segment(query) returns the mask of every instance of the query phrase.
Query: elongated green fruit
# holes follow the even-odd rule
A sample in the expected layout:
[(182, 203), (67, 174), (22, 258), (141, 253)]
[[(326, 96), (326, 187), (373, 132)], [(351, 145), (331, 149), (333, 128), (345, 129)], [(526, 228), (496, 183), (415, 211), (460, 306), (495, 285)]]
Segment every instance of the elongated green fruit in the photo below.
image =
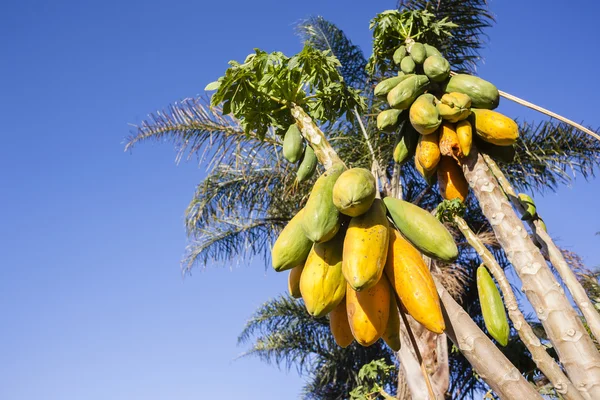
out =
[(446, 93), (457, 92), (468, 95), (471, 99), (473, 108), (492, 109), (497, 107), (499, 103), (499, 92), (495, 85), (478, 77), (473, 76), (466, 74), (457, 74), (450, 78), (446, 88)]
[(415, 72), (416, 65), (413, 59), (409, 56), (405, 56), (402, 60), (400, 64), (401, 71), (407, 74), (411, 74)]
[(488, 333), (503, 346), (507, 346), (509, 334), (509, 327), (505, 309), (499, 292), (493, 280), (485, 266), (481, 265), (477, 270), (477, 286), (482, 313)]
[(393, 158), (396, 163), (402, 164), (410, 159), (415, 153), (416, 148), (418, 143), (419, 134), (410, 123), (406, 122), (403, 127), (400, 133), (401, 137), (395, 147), (393, 154)]
[(288, 223), (279, 235), (272, 249), (272, 265), (275, 270), (279, 272), (293, 268), (304, 263), (312, 247), (312, 242), (306, 236), (301, 226), (301, 222), (303, 218), (304, 209), (301, 209)]
[(389, 109), (383, 111), (378, 114), (377, 119), (377, 129), (387, 132), (392, 132), (398, 127), (399, 123), (399, 117), (402, 111), (394, 109)]
[(305, 148), (303, 157), (296, 174), (296, 182), (299, 183), (303, 182), (311, 177), (314, 173), (316, 169), (318, 162), (317, 158), (311, 146), (307, 145)]
[(386, 79), (378, 83), (375, 87), (374, 92), (375, 96), (380, 96), (384, 97), (396, 86), (401, 82), (406, 79), (414, 75), (410, 74), (405, 74), (401, 71), (398, 76)]
[(402, 45), (401, 46), (397, 48), (393, 55), (393, 60), (396, 64), (400, 64), (402, 60), (407, 54), (406, 46)]
[(526, 194), (522, 193), (518, 193), (518, 197), (521, 203), (525, 209), (525, 213), (522, 217), (522, 220), (529, 220), (534, 219), (537, 213), (535, 204), (532, 198)]
[(417, 64), (423, 64), (427, 56), (426, 53), (426, 49), (422, 43), (417, 42), (412, 45), (410, 52), (410, 55), (413, 61)]
[(425, 210), (411, 203), (398, 199), (386, 196), (383, 200), (395, 224), (403, 235), (418, 249), (427, 256), (446, 262), (450, 262), (454, 260), (458, 257), (458, 249), (451, 234), (438, 219)]
[(302, 156), (304, 151), (304, 140), (301, 133), (296, 124), (292, 124), (288, 129), (284, 137), (283, 146), (283, 154), (285, 159), (290, 162), (293, 163), (297, 162)]
[(387, 98), (389, 105), (393, 108), (403, 110), (408, 108), (415, 100), (419, 96), (424, 92), (430, 82), (426, 76), (422, 75), (412, 75), (401, 82), (393, 89), (388, 93)]

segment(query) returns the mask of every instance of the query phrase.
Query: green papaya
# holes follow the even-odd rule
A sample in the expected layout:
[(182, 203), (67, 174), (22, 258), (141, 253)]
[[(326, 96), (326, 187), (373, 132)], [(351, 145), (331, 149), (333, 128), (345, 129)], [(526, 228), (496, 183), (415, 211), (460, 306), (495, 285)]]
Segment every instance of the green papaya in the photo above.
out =
[(306, 237), (300, 223), (303, 219), (304, 209), (301, 209), (288, 223), (279, 235), (271, 251), (273, 268), (278, 272), (288, 270), (304, 263), (312, 247), (312, 242)]
[(302, 228), (307, 238), (314, 242), (325, 242), (333, 238), (340, 228), (340, 214), (333, 202), (333, 188), (336, 181), (341, 174), (345, 169), (344, 165), (336, 164), (319, 177), (315, 183), (306, 204), (301, 222)]
[(489, 334), (503, 346), (507, 346), (509, 335), (509, 327), (505, 309), (498, 289), (489, 273), (483, 264), (477, 268), (477, 286), (480, 303), (485, 325)]
[(422, 43), (416, 42), (415, 42), (410, 49), (410, 55), (413, 61), (417, 64), (423, 64), (427, 56), (425, 47)]
[(336, 181), (333, 188), (333, 203), (341, 213), (353, 217), (363, 214), (371, 207), (376, 195), (376, 184), (374, 176), (369, 170), (362, 168), (352, 168), (343, 172)]
[(472, 106), (473, 108), (493, 109), (497, 107), (499, 103), (499, 92), (495, 85), (478, 77), (466, 74), (458, 74), (451, 77), (445, 89), (446, 93), (457, 92), (466, 94), (471, 98)]
[(412, 75), (401, 82), (388, 93), (387, 100), (391, 107), (396, 109), (403, 110), (409, 108), (416, 98), (424, 92), (430, 82), (426, 76), (422, 75)]
[(439, 220), (427, 211), (409, 202), (386, 196), (383, 200), (396, 226), (405, 237), (408, 240), (424, 254), (432, 258), (446, 262), (451, 262), (457, 258), (458, 254), (458, 249), (451, 234)]
[(311, 177), (314, 173), (316, 169), (318, 162), (317, 158), (314, 151), (310, 145), (306, 145), (303, 157), (301, 162), (296, 173), (296, 177), (295, 182), (299, 183), (303, 182)]
[(433, 46), (426, 44), (424, 44), (424, 47), (426, 52), (426, 56), (429, 57), (433, 55), (435, 55), (442, 56), (441, 52), (436, 48)]
[(401, 71), (405, 73), (406, 74), (411, 74), (415, 72), (416, 66), (416, 65), (413, 59), (409, 56), (405, 56), (401, 61), (400, 66)]
[(378, 114), (377, 119), (377, 129), (387, 132), (393, 132), (398, 126), (399, 121), (399, 117), (402, 111), (402, 110), (393, 109), (389, 109), (383, 111)]
[(541, 229), (545, 232), (547, 232), (547, 228), (545, 223), (542, 219), (538, 217), (537, 220), (539, 223)]
[(518, 193), (518, 197), (521, 204), (525, 210), (525, 214), (520, 218), (523, 220), (531, 220), (535, 218), (537, 214), (536, 207), (533, 199), (529, 195), (522, 193)]
[(410, 107), (409, 118), (412, 125), (420, 134), (427, 135), (435, 132), (441, 124), (442, 119), (436, 106), (436, 98), (432, 94), (426, 93), (417, 98)]
[(424, 60), (423, 68), (425, 75), (429, 77), (429, 79), (435, 82), (441, 82), (445, 81), (448, 77), (450, 73), (450, 65), (448, 61), (443, 57), (438, 55), (433, 55)]
[(396, 163), (402, 164), (410, 159), (415, 153), (416, 148), (418, 143), (419, 133), (413, 128), (411, 124), (405, 123), (402, 130), (400, 139), (396, 145), (393, 154), (393, 158)]
[(393, 55), (393, 60), (396, 64), (400, 64), (402, 59), (407, 55), (406, 46), (402, 45), (401, 46), (397, 48)]
[(468, 95), (461, 93), (455, 92), (453, 93), (447, 93), (443, 95), (437, 105), (438, 110), (442, 119), (446, 120), (453, 123), (466, 119), (472, 111), (470, 111), (471, 101)]
[(375, 96), (385, 96), (396, 86), (401, 82), (409, 77), (414, 75), (406, 75), (401, 72), (403, 74), (396, 77), (389, 78), (382, 81), (377, 84), (374, 90)]
[(284, 136), (283, 147), (283, 155), (286, 160), (292, 163), (296, 162), (302, 157), (304, 150), (304, 140), (300, 131), (296, 124), (291, 124)]

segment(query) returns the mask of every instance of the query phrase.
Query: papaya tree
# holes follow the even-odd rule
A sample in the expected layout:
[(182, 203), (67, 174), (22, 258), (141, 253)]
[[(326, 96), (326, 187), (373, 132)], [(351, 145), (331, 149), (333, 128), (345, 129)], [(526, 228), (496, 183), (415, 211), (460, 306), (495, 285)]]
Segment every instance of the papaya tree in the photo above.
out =
[[(436, 9), (428, 8), (427, 2), (412, 1), (373, 19), (374, 51), (369, 61), (332, 25), (318, 18), (300, 28), (307, 42), (303, 50), (292, 57), (257, 50), (242, 62), (231, 62), (224, 76), (206, 88), (214, 91), (209, 109), (199, 100), (190, 100), (143, 124), (129, 144), (150, 138), (173, 137), (184, 152), (210, 154), (211, 171), (199, 186), (185, 217), (192, 241), (185, 267), (214, 260), (227, 261), (244, 254), (266, 254), (283, 226), (289, 232), (296, 214), (305, 235), (288, 243), (304, 247), (293, 255), (273, 253), (273, 265), (277, 271), (296, 267), (301, 258), (318, 259), (334, 272), (341, 268), (348, 284), (346, 305), (353, 335), (359, 343), (370, 344), (387, 326), (390, 314), (399, 314), (397, 336), (403, 380), (414, 398), (440, 398), (449, 390), (450, 378), (447, 335), (473, 370), (502, 398), (535, 398), (539, 396), (522, 374), (481, 330), (481, 318), (472, 318), (448, 291), (466, 269), (471, 277), (480, 255), (500, 284), (498, 271), (512, 266), (522, 279), (527, 294), (566, 372), (543, 350), (509, 301), (509, 316), (538, 368), (551, 382), (556, 393), (566, 398), (593, 398), (600, 389), (599, 355), (591, 338), (548, 267), (548, 261), (556, 268), (576, 301), (592, 333), (597, 336), (596, 313), (576, 279), (569, 275), (569, 263), (544, 231), (539, 216), (529, 216), (535, 239), (530, 238), (518, 215), (527, 211), (512, 188), (539, 188), (566, 179), (562, 167), (571, 164), (585, 174), (598, 164), (598, 143), (567, 124), (549, 121), (536, 128), (505, 129), (502, 138), (479, 124), (497, 104), (499, 93), (492, 84), (469, 76), (448, 77), (451, 72), (470, 72), (480, 44), (476, 39), (490, 19), (481, 1), (461, 2), (443, 1)], [(432, 293), (432, 310), (439, 310), (437, 329), (423, 320), (408, 294), (385, 286), (375, 296), (402, 307), (378, 306), (385, 318), (369, 337), (355, 316), (362, 311), (360, 297), (387, 279), (392, 287), (395, 281), (379, 267), (367, 278), (351, 281), (363, 268), (354, 269), (348, 260), (360, 258), (346, 250), (360, 247), (360, 239), (347, 246), (348, 237), (364, 235), (365, 219), (330, 198), (338, 177), (359, 167), (371, 172), (372, 180), (362, 179), (359, 192), (344, 192), (349, 185), (340, 185), (340, 199), (352, 197), (348, 205), (367, 204), (363, 212), (384, 203), (392, 219), (367, 217), (368, 227), (378, 225), (385, 249), (390, 238), (384, 234), (390, 226), (399, 243), (425, 255), (411, 258), (411, 262), (430, 266), (434, 277), (425, 279), (424, 288)], [(437, 212), (441, 219), (459, 228), (453, 238), (427, 211), (433, 210), (443, 197), (458, 198), (467, 205), (466, 212)], [(472, 142), (451, 139), (452, 127), (472, 114), (477, 118), (469, 123)], [(441, 240), (431, 244), (416, 232), (423, 227), (451, 240), (445, 253), (440, 255)], [(298, 357), (314, 352), (328, 362), (331, 346), (318, 341), (317, 348), (299, 350)], [(308, 312), (319, 317), (341, 304), (341, 296), (326, 309), (311, 307), (311, 297), (305, 289)], [(341, 234), (345, 254), (334, 262), (326, 256)], [(448, 151), (440, 167), (429, 158), (436, 148)], [(393, 89), (392, 109), (376, 95)], [(256, 354), (276, 354), (257, 341), (253, 349)], [(464, 88), (474, 81), (485, 89), (476, 94)], [(396, 347), (386, 330), (384, 338), (390, 347)], [(255, 325), (251, 325), (241, 337), (248, 338)], [(307, 218), (298, 213), (304, 205)], [(465, 238), (469, 245), (455, 246)], [(452, 293), (460, 299), (465, 290)], [(365, 248), (365, 255), (379, 245)], [(406, 75), (398, 76), (398, 64)], [(517, 125), (506, 118), (505, 126)], [(445, 163), (456, 167), (441, 170)], [(299, 161), (297, 174), (292, 162)], [(322, 381), (335, 378), (324, 374)], [(426, 266), (420, 275), (430, 274)]]

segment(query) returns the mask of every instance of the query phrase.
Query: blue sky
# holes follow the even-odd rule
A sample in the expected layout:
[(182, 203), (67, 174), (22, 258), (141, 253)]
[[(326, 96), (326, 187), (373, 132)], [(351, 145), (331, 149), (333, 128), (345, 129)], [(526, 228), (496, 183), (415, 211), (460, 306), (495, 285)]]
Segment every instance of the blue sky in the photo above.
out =
[[(5, 3), (0, 9), (0, 114), (2, 118), (0, 157), (1, 197), (0, 252), (0, 398), (10, 400), (138, 400), (225, 398), (270, 399), (296, 398), (303, 383), (295, 371), (279, 371), (254, 359), (235, 359), (244, 349), (236, 345), (236, 337), (253, 311), (263, 302), (286, 290), (286, 275), (267, 270), (259, 259), (231, 269), (208, 268), (182, 280), (179, 264), (186, 242), (182, 214), (205, 170), (193, 160), (176, 166), (172, 145), (155, 143), (138, 146), (131, 155), (122, 151), (131, 123), (140, 123), (146, 114), (177, 100), (202, 94), (202, 88), (223, 72), (229, 59), (241, 60), (256, 47), (293, 54), (301, 48), (292, 30), (301, 17), (320, 14), (338, 24), (368, 54), (370, 49), (369, 19), (382, 10), (394, 7), (395, 2), (349, 2), (308, 0), (300, 3), (261, 0), (252, 2), (166, 2), (152, 0), (119, 2), (29, 1)], [(497, 16), (480, 74), (504, 90), (591, 125), (600, 126), (596, 97), (599, 85), (593, 78), (598, 63), (595, 16), (600, 7), (588, 2), (573, 2), (569, 8), (549, 2), (494, 1), (490, 6)], [(600, 193), (598, 182), (577, 180), (573, 186), (535, 198), (551, 232), (561, 245), (577, 252), (592, 266), (599, 266), (600, 215), (593, 208)], [(501, 110), (514, 117), (538, 118), (533, 114), (504, 101)]]

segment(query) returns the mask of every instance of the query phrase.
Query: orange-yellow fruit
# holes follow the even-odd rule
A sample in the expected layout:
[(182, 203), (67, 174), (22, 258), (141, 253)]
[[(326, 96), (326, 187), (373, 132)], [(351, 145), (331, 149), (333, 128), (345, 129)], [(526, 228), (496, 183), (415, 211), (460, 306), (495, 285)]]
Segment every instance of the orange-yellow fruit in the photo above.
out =
[(369, 346), (373, 344), (382, 336), (386, 329), (389, 315), (390, 304), (390, 284), (386, 278), (382, 276), (375, 286), (360, 292), (355, 291), (350, 285), (347, 286), (346, 297), (346, 304), (349, 323), (352, 333), (357, 342), (363, 346)]
[(415, 156), (426, 174), (430, 174), (435, 171), (436, 166), (439, 162), (441, 154), (438, 142), (439, 138), (438, 132), (427, 135), (421, 135), (417, 147)]
[(462, 157), (462, 153), (457, 133), (455, 129), (455, 125), (449, 122), (445, 121), (442, 125), (440, 129), (440, 135), (439, 144), (440, 152), (442, 156), (450, 156), (458, 160), (458, 157)]
[(475, 127), (477, 135), (487, 142), (501, 146), (509, 146), (515, 143), (519, 136), (518, 126), (514, 120), (498, 112), (485, 109), (476, 109), (472, 109), (475, 122)]
[(390, 301), (390, 309), (389, 314), (388, 321), (385, 332), (383, 333), (382, 338), (390, 348), (394, 351), (399, 351), (401, 347), (400, 334), (400, 322), (399, 313), (397, 305), (394, 294), (391, 292)]
[(345, 348), (351, 344), (354, 339), (349, 324), (345, 298), (329, 313), (330, 328), (335, 341), (340, 347)]
[(465, 178), (462, 170), (457, 163), (452, 157), (442, 156), (437, 171), (438, 180), (440, 193), (444, 199), (449, 200), (457, 199), (464, 202), (468, 194), (469, 186)]
[(300, 285), (300, 281), (301, 275), (304, 267), (304, 263), (291, 269), (289, 273), (288, 280), (288, 290), (291, 296), (295, 298), (301, 298)]
[(456, 131), (462, 154), (466, 157), (470, 154), (472, 143), (472, 126), (468, 121), (464, 120), (460, 121), (456, 124)]

